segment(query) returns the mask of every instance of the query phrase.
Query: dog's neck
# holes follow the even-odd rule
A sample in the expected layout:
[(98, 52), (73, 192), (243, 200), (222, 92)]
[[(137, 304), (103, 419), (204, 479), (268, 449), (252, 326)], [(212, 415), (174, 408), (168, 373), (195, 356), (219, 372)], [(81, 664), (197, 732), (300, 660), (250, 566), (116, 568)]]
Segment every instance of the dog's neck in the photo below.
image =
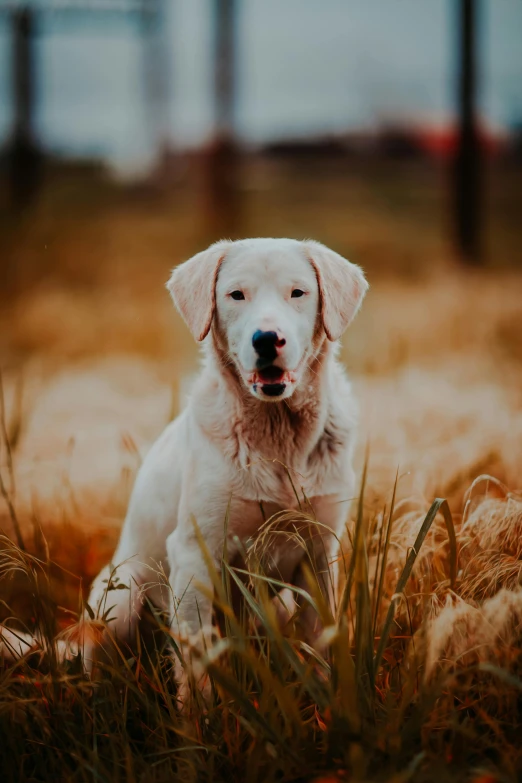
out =
[(328, 395), (331, 386), (328, 382), (329, 374), (334, 371), (335, 359), (335, 347), (323, 336), (318, 336), (299, 385), (291, 397), (279, 402), (264, 402), (253, 396), (245, 387), (234, 364), (229, 358), (216, 333), (212, 332), (205, 347), (206, 365), (195, 392), (198, 398), (199, 422), (203, 429), (219, 439), (225, 452), (236, 458), (243, 452), (269, 459), (278, 459), (290, 465), (298, 454), (302, 457), (311, 454), (325, 432), (332, 409)]

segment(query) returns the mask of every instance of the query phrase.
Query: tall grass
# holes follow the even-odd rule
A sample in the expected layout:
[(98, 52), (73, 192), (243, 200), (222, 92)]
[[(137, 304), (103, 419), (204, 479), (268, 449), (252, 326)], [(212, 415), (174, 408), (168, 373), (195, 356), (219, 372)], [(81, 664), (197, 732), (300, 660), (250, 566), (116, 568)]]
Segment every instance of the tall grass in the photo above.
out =
[[(292, 588), (296, 604), (281, 627), (279, 596), (283, 583), (264, 575), (261, 543), (245, 553), (246, 567), (230, 564), (225, 550), (220, 574), (208, 559), (222, 635), (202, 656), (209, 687), (204, 694), (193, 685), (189, 704), (180, 712), (173, 672), (173, 657), (182, 653), (164, 618), (149, 604), (147, 626), (132, 649), (113, 640), (113, 654), (99, 661), (91, 676), (84, 673), (81, 650), (64, 657), (64, 650), (76, 632), (85, 603), (79, 594), (77, 623), (58, 634), (59, 596), (53, 593), (49, 575), (53, 567), (42, 536), (33, 556), (5, 537), (2, 542), (1, 579), (17, 579), (29, 597), (28, 632), (39, 639), (35, 649), (2, 666), (0, 680), (1, 781), (212, 781), (405, 780), (470, 779), (513, 780), (522, 771), (520, 744), (522, 692), (521, 661), (517, 645), (509, 643), (509, 660), (502, 656), (502, 644), (492, 635), (493, 658), (475, 657), (472, 649), (444, 658), (444, 642), (437, 642), (434, 602), (446, 608), (446, 628), (456, 628), (453, 605), (461, 588), (456, 533), (447, 503), (437, 499), (417, 527), (415, 541), (399, 568), (392, 553), (395, 488), (387, 511), (374, 515), (364, 508), (364, 478), (355, 520), (347, 526), (348, 545), (339, 564), (340, 576), (333, 609), (327, 598), (331, 574), (318, 573), (312, 556), (305, 553), (308, 589)], [(324, 626), (319, 653), (307, 645), (300, 634), (300, 615), (306, 611), (316, 612)], [(305, 527), (318, 522), (302, 513), (290, 527), (285, 516), (285, 532), (306, 547)], [(92, 631), (101, 630), (106, 618), (86, 620)], [(274, 519), (266, 521), (260, 540), (266, 535)], [(21, 622), (11, 619), (11, 628), (22, 630)]]
[[(134, 647), (113, 643), (113, 652), (87, 677), (73, 641), (81, 636), (87, 584), (113, 550), (138, 456), (171, 416), (171, 385), (183, 392), (180, 374), (195, 367), (195, 356), (161, 286), (172, 264), (198, 248), (194, 198), (144, 209), (100, 202), (90, 220), (65, 190), (70, 210), (40, 208), (31, 218), (31, 232), (14, 231), (11, 245), (20, 261), (20, 295), (0, 312), (6, 403), (0, 430), (0, 527), (10, 535), (0, 541), (0, 618), (10, 630), (0, 641), (0, 781), (335, 781), (521, 780), (522, 499), (489, 477), (477, 480), (457, 514), (464, 491), (475, 475), (492, 472), (510, 486), (517, 486), (520, 472), (521, 277), (494, 269), (483, 275), (464, 275), (440, 262), (445, 253), (416, 229), (427, 222), (407, 206), (412, 232), (374, 200), (365, 174), (358, 189), (347, 188), (344, 172), (337, 200), (321, 210), (303, 209), (300, 178), (291, 193), (273, 187), (255, 194), (246, 234), (315, 234), (367, 265), (374, 291), (349, 336), (344, 356), (359, 387), (364, 429), (371, 429), (372, 473), (348, 526), (333, 609), (326, 600), (331, 575), (318, 573), (311, 556), (306, 588), (293, 589), (294, 605), (281, 628), (281, 584), (263, 572), (264, 550), (281, 525), (293, 521), (292, 536), (304, 543), (306, 527), (317, 523), (305, 513), (268, 520), (241, 567), (229, 561), (225, 550), (220, 573), (212, 572), (221, 637), (205, 656), (210, 696), (195, 690), (186, 712), (179, 712), (171, 649), (176, 643), (165, 620), (150, 606)], [(306, 611), (321, 615), (324, 628), (319, 653), (304, 643), (300, 620)], [(43, 272), (41, 248), (48, 242), (50, 223), (55, 239), (47, 255), (46, 286), (27, 285)], [(418, 282), (375, 278), (384, 265), (388, 273), (407, 267)], [(125, 437), (125, 478), (119, 476), (123, 457), (118, 446), (131, 421), (138, 447)], [(409, 475), (395, 493), (392, 472), (398, 460)], [(105, 621), (93, 618), (82, 629), (101, 636)], [(448, 496), (454, 520), (445, 504), (417, 500)], [(37, 640), (32, 652), (24, 644), (23, 631)], [(75, 438), (75, 475), (68, 475)], [(94, 357), (87, 366), (70, 361)], [(25, 383), (15, 372), (22, 361)], [(315, 171), (309, 187), (318, 194)]]

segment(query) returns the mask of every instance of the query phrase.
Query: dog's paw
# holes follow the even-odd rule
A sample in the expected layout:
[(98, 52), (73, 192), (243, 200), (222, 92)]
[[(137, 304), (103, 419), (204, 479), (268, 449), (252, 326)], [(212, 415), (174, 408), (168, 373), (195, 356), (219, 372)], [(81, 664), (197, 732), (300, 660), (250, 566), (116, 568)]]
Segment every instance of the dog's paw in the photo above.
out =
[(220, 638), (216, 629), (212, 627), (200, 631), (195, 634), (186, 635), (183, 639), (178, 640), (179, 650), (181, 654), (181, 661), (178, 656), (174, 654), (174, 671), (177, 684), (177, 693), (178, 709), (185, 713), (196, 700), (199, 702), (199, 708), (205, 710), (205, 705), (209, 705), (212, 693), (211, 682), (206, 665), (215, 658), (215, 654), (223, 642)]
[(13, 663), (29, 653), (42, 648), (38, 638), (27, 633), (13, 630), (0, 625), (0, 655), (2, 660), (6, 663)]
[(179, 712), (185, 715), (189, 714), (193, 708), (197, 707), (198, 712), (206, 713), (210, 704), (212, 693), (210, 678), (206, 669), (203, 665), (191, 663), (183, 666), (178, 660), (178, 664), (175, 668), (175, 675), (177, 686), (177, 708)]

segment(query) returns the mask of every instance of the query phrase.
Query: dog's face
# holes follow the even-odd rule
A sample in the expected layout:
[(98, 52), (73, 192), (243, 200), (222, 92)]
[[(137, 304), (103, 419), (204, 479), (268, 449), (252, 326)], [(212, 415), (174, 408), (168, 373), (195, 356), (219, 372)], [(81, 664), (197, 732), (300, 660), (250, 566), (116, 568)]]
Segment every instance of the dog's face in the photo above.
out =
[(277, 402), (291, 396), (299, 386), (317, 343), (325, 335), (331, 340), (337, 340), (355, 314), (368, 286), (360, 269), (319, 243), (280, 239), (252, 239), (218, 243), (179, 267), (174, 272), (168, 286), (176, 304), (196, 339), (203, 340), (212, 326), (216, 329), (230, 359), (248, 390), (260, 400)]
[(234, 362), (243, 381), (252, 394), (263, 400), (277, 400), (289, 397), (298, 385), (312, 350), (313, 338), (318, 318), (319, 294), (317, 279), (312, 266), (302, 251), (293, 245), (276, 249), (272, 247), (259, 248), (254, 245), (246, 248), (232, 247), (221, 264), (216, 285), (216, 311), (217, 325), (225, 340), (229, 356)]

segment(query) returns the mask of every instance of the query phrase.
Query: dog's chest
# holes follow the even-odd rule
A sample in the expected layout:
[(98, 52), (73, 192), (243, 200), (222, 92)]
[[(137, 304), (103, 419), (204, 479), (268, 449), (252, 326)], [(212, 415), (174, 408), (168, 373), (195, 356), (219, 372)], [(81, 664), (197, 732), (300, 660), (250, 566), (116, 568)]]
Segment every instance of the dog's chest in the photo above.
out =
[(347, 427), (342, 427), (339, 422), (329, 422), (314, 439), (299, 443), (294, 433), (286, 439), (276, 438), (273, 443), (269, 440), (237, 440), (229, 457), (233, 464), (231, 489), (233, 494), (246, 500), (272, 502), (283, 508), (294, 507), (306, 497), (335, 493), (342, 490), (344, 482), (348, 480), (350, 471), (349, 456), (349, 443), (350, 433)]

